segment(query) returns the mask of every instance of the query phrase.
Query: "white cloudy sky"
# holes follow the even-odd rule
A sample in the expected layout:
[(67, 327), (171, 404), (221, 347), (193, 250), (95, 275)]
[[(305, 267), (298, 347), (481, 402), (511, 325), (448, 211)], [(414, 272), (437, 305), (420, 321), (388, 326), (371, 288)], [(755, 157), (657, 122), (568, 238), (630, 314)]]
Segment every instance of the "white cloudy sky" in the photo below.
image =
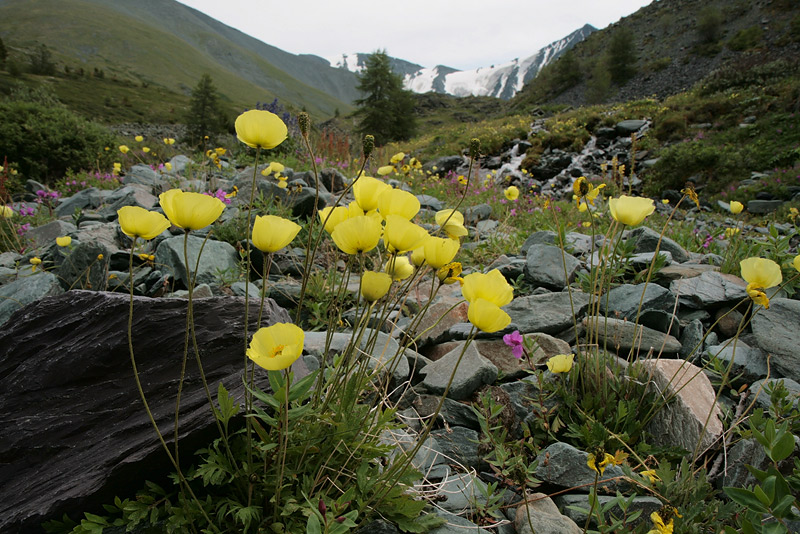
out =
[(369, 52), (385, 48), (390, 55), (428, 67), (442, 64), (462, 70), (502, 63), (531, 55), (544, 46), (567, 35), (587, 23), (602, 28), (634, 12), (652, 0), (403, 0), (392, 2), (383, 0), (249, 0), (178, 0), (183, 3), (262, 41), (292, 53), (308, 53), (328, 57), (354, 52)]

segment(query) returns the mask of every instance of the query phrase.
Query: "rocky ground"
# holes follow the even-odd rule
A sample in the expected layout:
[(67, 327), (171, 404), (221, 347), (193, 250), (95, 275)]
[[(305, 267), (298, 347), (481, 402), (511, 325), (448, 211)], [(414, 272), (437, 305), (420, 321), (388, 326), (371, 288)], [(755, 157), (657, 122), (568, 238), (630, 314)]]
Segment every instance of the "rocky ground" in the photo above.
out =
[[(124, 178), (124, 185), (115, 190), (86, 189), (60, 202), (53, 221), (28, 232), (34, 246), (24, 256), (10, 251), (0, 256), (0, 426), (3, 430), (0, 469), (0, 531), (36, 532), (39, 521), (96, 506), (125, 491), (134, 492), (148, 475), (164, 468), (153, 455), (158, 449), (131, 378), (126, 336), (129, 239), (121, 233), (115, 214), (121, 206), (157, 207), (159, 193), (177, 183), (186, 188), (207, 188), (205, 183), (181, 179), (188, 158), (177, 156), (168, 175), (137, 164)], [(555, 354), (570, 353), (588, 330), (596, 331), (623, 368), (629, 359), (640, 359), (663, 395), (677, 398), (649, 429), (656, 441), (692, 451), (718, 451), (728, 438), (722, 414), (736, 409), (735, 402), (724, 396), (717, 400), (710, 380), (699, 368), (711, 356), (730, 363), (747, 400), (760, 409), (770, 406), (763, 386), (781, 379), (796, 400), (800, 393), (800, 357), (795, 338), (800, 322), (800, 302), (778, 291), (733, 344), (742, 312), (728, 312), (747, 297), (744, 280), (717, 272), (718, 257), (690, 252), (668, 238), (659, 245), (665, 264), (652, 284), (622, 284), (609, 291), (598, 316), (589, 310), (590, 296), (568, 286), (592, 261), (591, 237), (569, 232), (566, 270), (553, 232), (534, 232), (520, 250), (510, 250), (492, 264), (510, 280), (524, 280), (530, 292), (518, 295), (506, 309), (513, 321), (505, 331), (482, 336), (469, 348), (451, 386), (439, 424), (415, 460), (428, 485), (436, 488), (436, 511), (449, 521), (434, 534), (455, 533), (476, 526), (463, 517), (486, 503), (485, 485), (493, 480), (478, 445), (478, 420), (466, 404), (489, 387), (506, 396), (513, 413), (507, 425), (511, 433), (520, 432), (520, 423), (536, 416), (533, 403), (540, 386), (530, 375), (530, 363), (515, 358), (501, 336), (516, 330), (538, 341), (531, 363), (537, 367)], [(154, 260), (135, 258), (134, 338), (149, 393), (172, 391), (183, 340), (186, 275), (182, 234), (166, 231), (137, 252), (154, 255)], [(211, 383), (222, 381), (236, 392), (241, 355), (245, 284), (227, 276), (238, 272), (240, 256), (235, 246), (212, 237), (205, 245), (197, 272), (196, 315), (198, 335)], [(409, 431), (384, 437), (406, 447), (413, 442), (418, 419), (432, 413), (446, 385), (470, 327), (457, 284), (438, 294), (429, 313), (431, 328), (415, 350), (405, 350), (393, 371), (394, 384), (404, 385), (399, 401)], [(586, 464), (587, 452), (557, 441), (541, 451), (536, 475), (554, 497), (532, 496), (529, 506), (535, 533), (581, 532), (587, 516), (569, 506), (588, 507), (588, 492), (595, 474)], [(278, 256), (270, 273), (270, 303), (265, 323), (285, 320), (299, 289), (297, 274), (305, 252), (296, 248)], [(742, 487), (755, 481), (744, 465), (765, 466), (764, 450), (753, 440), (743, 440), (726, 449), (727, 461), (712, 474), (715, 485)], [(273, 179), (258, 177), (257, 192), (282, 199), (297, 216), (311, 214), (315, 192), (308, 174), (287, 172), (289, 187), (282, 190)], [(187, 397), (184, 430), (188, 450), (204, 436), (210, 422), (203, 396)], [(660, 234), (643, 226), (626, 233), (636, 250), (631, 262), (650, 265)], [(214, 186), (240, 189), (222, 218), (232, 220), (250, 195), (252, 169), (242, 169), (230, 181), (220, 180)], [(531, 532), (523, 504), (506, 508), (506, 518), (491, 527), (495, 533)], [(308, 331), (304, 357), (295, 364), (299, 374), (319, 366), (325, 335)], [(393, 350), (409, 318), (401, 315), (372, 353), (377, 363)], [(328, 203), (343, 186), (345, 178), (334, 170), (324, 170), (319, 198)], [(479, 206), (466, 211), (471, 236), (481, 223), (486, 231), (490, 211)], [(644, 511), (643, 518), (663, 504), (655, 497), (636, 497), (633, 506)], [(190, 261), (193, 266), (203, 233), (190, 237)], [(378, 521), (361, 532), (396, 532), (393, 526)], [(153, 407), (158, 417), (169, 420), (170, 400)], [(436, 198), (422, 197), (422, 205), (432, 212), (443, 207)], [(67, 235), (73, 239), (70, 248), (57, 247), (54, 238)], [(600, 483), (612, 496), (619, 485), (613, 480)], [(622, 475), (618, 467), (610, 467), (602, 480)], [(509, 503), (522, 503), (512, 487), (506, 494)], [(44, 262), (33, 271), (28, 261), (35, 254)], [(258, 297), (258, 284), (250, 284), (251, 297)], [(454, 306), (436, 326), (432, 320)], [(347, 340), (334, 338), (334, 351)], [(413, 304), (422, 305), (426, 299), (415, 295)]]

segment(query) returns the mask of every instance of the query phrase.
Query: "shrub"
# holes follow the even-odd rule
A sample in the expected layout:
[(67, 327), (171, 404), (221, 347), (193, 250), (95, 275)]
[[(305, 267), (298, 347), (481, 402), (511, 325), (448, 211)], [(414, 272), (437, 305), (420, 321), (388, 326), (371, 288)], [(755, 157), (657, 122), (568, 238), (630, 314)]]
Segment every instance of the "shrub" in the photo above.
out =
[(63, 177), (68, 169), (77, 170), (93, 168), (102, 159), (101, 166), (110, 166), (110, 158), (103, 148), (114, 145), (114, 137), (106, 128), (82, 118), (60, 106), (49, 106), (33, 102), (1, 102), (0, 115), (4, 118), (0, 125), (0, 154), (17, 163), (21, 176), (53, 184), (59, 178)]
[(729, 183), (746, 177), (749, 157), (749, 153), (740, 147), (729, 146), (723, 147), (713, 145), (700, 140), (696, 140), (671, 146), (662, 152), (646, 182), (647, 194), (658, 194), (665, 189), (681, 189), (688, 178), (699, 175), (704, 179), (699, 181), (699, 185), (706, 185), (713, 192), (723, 188)]
[(697, 20), (697, 31), (700, 43), (705, 44), (715, 43), (721, 36), (723, 18), (721, 12), (716, 7), (708, 6), (699, 12)]
[(727, 45), (729, 49), (737, 51), (744, 51), (756, 47), (762, 41), (763, 35), (762, 29), (758, 26), (752, 26), (752, 27), (740, 30), (735, 36), (728, 41)]
[(679, 140), (685, 137), (687, 132), (685, 116), (681, 113), (677, 112), (672, 112), (666, 114), (655, 123), (653, 134), (655, 138), (662, 142), (673, 141)]

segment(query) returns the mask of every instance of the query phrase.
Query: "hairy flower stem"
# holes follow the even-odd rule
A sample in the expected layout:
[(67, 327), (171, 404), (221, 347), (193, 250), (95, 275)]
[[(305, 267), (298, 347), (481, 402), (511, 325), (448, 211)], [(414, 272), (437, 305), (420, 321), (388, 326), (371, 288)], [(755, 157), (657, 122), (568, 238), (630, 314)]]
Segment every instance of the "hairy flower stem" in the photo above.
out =
[[(282, 406), (282, 420), (279, 438), (279, 449), (278, 453), (279, 463), (279, 474), (277, 480), (275, 494), (275, 500), (273, 512), (273, 523), (277, 523), (281, 506), (281, 492), (286, 461), (286, 457), (288, 446), (288, 430), (289, 390), (291, 379), (289, 368), (283, 370), (284, 377), (285, 397)], [(266, 499), (270, 499), (267, 495)]]
[[(582, 532), (586, 534), (590, 524), (592, 516), (593, 515), (597, 500), (597, 489), (599, 478), (599, 471), (595, 470), (595, 476), (593, 486), (590, 492), (590, 508), (587, 517), (585, 525)], [(599, 521), (598, 524), (602, 523), (602, 521)]]
[[(219, 532), (219, 530), (207, 514), (201, 503), (186, 480), (181, 470), (177, 457), (173, 455), (162, 434), (155, 420), (146, 398), (141, 382), (136, 363), (132, 337), (132, 331), (134, 308), (133, 273), (133, 252), (135, 248), (136, 240), (134, 236), (129, 259), (129, 277), (128, 282), (130, 294), (128, 320), (127, 326), (128, 348), (135, 380), (139, 394), (148, 417), (169, 460), (174, 468), (184, 490), (186, 490), (194, 501), (209, 526), (214, 532)], [(177, 437), (176, 439), (176, 452), (177, 450)]]
[[(250, 237), (252, 225), (252, 213), (256, 187), (256, 183), (261, 147), (256, 148), (253, 173), (251, 184), (250, 198), (248, 202), (247, 213), (246, 240), (245, 281), (244, 314), (244, 336), (243, 367), (245, 382), (247, 378), (248, 362), (247, 350), (249, 343), (248, 326), (249, 328), (249, 290), (250, 274), (252, 266)], [(252, 472), (252, 422), (249, 416), (252, 410), (253, 396), (250, 389), (245, 388), (244, 394), (245, 416), (248, 468)], [(259, 327), (260, 325), (260, 313), (259, 315)], [(263, 295), (261, 305), (263, 306)]]

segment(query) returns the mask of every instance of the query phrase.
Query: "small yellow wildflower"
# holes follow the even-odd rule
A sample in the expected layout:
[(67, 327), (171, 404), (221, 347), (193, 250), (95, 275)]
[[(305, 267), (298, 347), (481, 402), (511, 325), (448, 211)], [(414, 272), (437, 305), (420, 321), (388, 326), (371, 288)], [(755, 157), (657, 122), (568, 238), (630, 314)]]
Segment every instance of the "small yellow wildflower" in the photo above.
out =
[(695, 203), (698, 208), (700, 207), (699, 198), (694, 187), (694, 185), (687, 181), (685, 188), (680, 191), (687, 196)]
[(651, 469), (652, 470), (645, 470), (639, 473), (642, 477), (644, 477), (648, 478), (651, 484), (655, 483), (655, 482), (660, 480), (661, 479), (657, 476), (656, 471)]
[(742, 203), (737, 201), (731, 201), (730, 204), (730, 209), (731, 213), (735, 214), (739, 214), (743, 209), (744, 207)]
[(35, 271), (38, 265), (39, 266), (42, 262), (42, 260), (38, 257), (34, 257), (29, 260), (29, 262), (32, 266), (32, 271)]
[(142, 150), (144, 153), (148, 153), (150, 152), (150, 148), (145, 146), (145, 147), (142, 148)]
[(144, 139), (142, 135), (139, 135), (135, 136), (135, 141), (138, 142), (143, 142), (143, 138)]
[(603, 459), (599, 462), (597, 462), (597, 457), (602, 453), (598, 453), (597, 456), (593, 453), (588, 454), (587, 463), (588, 467), (595, 471), (600, 475), (603, 475), (605, 468), (609, 465), (613, 464), (615, 459), (611, 454), (605, 453), (603, 451)]
[(128, 146), (124, 145), (120, 145), (119, 148), (120, 152), (124, 154), (127, 154), (129, 151), (130, 150)]

